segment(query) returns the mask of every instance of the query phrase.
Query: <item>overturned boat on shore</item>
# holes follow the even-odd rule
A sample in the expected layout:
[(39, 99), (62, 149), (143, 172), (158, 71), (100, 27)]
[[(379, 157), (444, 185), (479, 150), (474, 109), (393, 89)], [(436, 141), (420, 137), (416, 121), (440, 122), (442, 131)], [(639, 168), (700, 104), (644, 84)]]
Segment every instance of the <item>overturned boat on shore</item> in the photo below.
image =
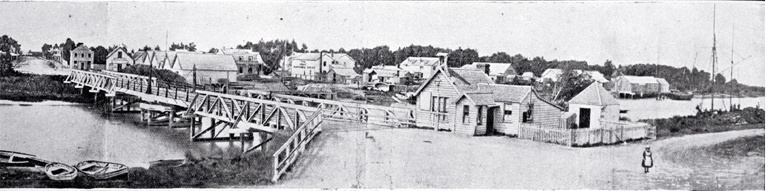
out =
[(91, 177), (95, 179), (108, 179), (116, 177), (122, 175), (127, 174), (129, 168), (125, 165), (117, 163), (90, 160), (88, 161), (84, 161), (77, 164), (75, 166), (78, 170)]

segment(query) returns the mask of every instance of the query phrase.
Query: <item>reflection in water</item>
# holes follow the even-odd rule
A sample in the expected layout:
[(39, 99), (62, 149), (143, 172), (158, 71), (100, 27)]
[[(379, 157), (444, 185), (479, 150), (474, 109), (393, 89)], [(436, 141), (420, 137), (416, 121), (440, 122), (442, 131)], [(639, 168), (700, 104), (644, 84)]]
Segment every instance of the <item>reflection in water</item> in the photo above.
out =
[[(669, 100), (658, 100), (650, 98), (652, 99), (637, 99), (635, 100), (619, 99), (621, 109), (629, 110), (626, 116), (633, 120), (643, 119), (664, 118), (668, 118), (677, 115), (682, 116), (691, 115), (695, 115), (697, 111), (695, 107), (701, 103), (702, 110), (711, 108), (711, 99), (707, 98), (703, 99), (699, 98), (695, 98), (689, 101)], [(765, 108), (765, 97), (759, 97), (755, 98), (733, 98), (733, 104), (740, 104), (741, 108), (754, 107), (759, 104), (761, 108)], [(729, 107), (729, 99), (727, 98), (714, 98), (714, 108), (727, 110)]]
[(180, 128), (170, 129), (164, 126), (156, 126), (148, 127), (139, 123), (139, 114), (119, 114), (105, 115), (97, 108), (87, 105), (78, 105), (58, 106), (40, 105), (22, 106), (17, 104), (0, 106), (0, 150), (10, 150), (34, 154), (41, 158), (71, 164), (86, 160), (102, 160), (122, 163), (132, 166), (142, 166), (151, 161), (163, 159), (177, 159), (184, 158), (184, 153), (188, 151), (195, 155), (212, 152), (223, 152), (229, 149), (239, 149), (239, 144), (225, 141), (211, 142), (190, 142), (187, 128)]

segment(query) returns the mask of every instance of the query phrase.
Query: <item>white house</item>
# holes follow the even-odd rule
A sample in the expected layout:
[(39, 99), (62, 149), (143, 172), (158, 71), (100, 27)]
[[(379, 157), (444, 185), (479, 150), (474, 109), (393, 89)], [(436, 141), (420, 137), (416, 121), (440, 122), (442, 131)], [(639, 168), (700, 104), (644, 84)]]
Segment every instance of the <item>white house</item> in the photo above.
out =
[(439, 57), (410, 57), (399, 63), (398, 67), (410, 73), (415, 74), (417, 78), (425, 78), (431, 76), (437, 69), (440, 65), (441, 62)]
[(328, 71), (332, 68), (353, 68), (357, 62), (351, 57), (344, 53), (330, 53), (322, 52), (320, 53), (294, 53), (294, 55), (283, 58), (283, 64), (285, 64), (289, 71), (291, 76), (304, 79), (321, 80), (325, 78)]
[(123, 69), (129, 66), (134, 65), (134, 61), (130, 54), (129, 55), (125, 48), (117, 48), (108, 54), (106, 61), (106, 70), (113, 71), (121, 72)]
[(262, 57), (259, 52), (254, 52), (249, 49), (232, 49), (222, 48), (217, 54), (231, 55), (235, 61), (238, 67), (238, 75), (255, 74), (257, 75), (260, 74), (261, 68), (265, 66), (265, 62), (264, 62)]

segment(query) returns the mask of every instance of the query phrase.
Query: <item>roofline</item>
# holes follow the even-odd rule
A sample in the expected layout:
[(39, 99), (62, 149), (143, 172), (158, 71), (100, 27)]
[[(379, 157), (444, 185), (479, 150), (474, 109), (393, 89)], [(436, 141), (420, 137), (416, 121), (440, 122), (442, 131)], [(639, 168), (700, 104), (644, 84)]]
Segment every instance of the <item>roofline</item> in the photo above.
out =
[(544, 102), (561, 110), (561, 111), (565, 111), (565, 108), (564, 108), (560, 106), (550, 102), (542, 98), (541, 97), (537, 92), (538, 91), (532, 90), (533, 94), (534, 95), (539, 99)]
[[(429, 79), (424, 82), (417, 90), (414, 95), (414, 96), (418, 96), (423, 90), (438, 74), (439, 73), (443, 75), (449, 81), (451, 81), (449, 77), (445, 74), (443, 70), (439, 67), (432, 75)], [(465, 94), (465, 92), (459, 90), (453, 83), (449, 83), (454, 89), (456, 91), (461, 94)]]

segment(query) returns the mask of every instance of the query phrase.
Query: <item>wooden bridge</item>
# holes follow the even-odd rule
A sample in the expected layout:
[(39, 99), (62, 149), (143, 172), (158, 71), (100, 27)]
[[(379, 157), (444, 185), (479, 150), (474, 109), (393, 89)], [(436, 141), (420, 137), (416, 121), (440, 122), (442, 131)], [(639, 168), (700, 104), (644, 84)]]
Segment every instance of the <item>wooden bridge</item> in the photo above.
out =
[[(141, 109), (142, 120), (146, 119), (149, 126), (154, 121), (163, 120), (168, 121), (168, 127), (176, 127), (182, 123), (188, 123), (190, 141), (221, 140), (239, 139), (243, 153), (265, 148), (264, 146), (278, 136), (288, 136), (287, 140), (273, 153), (273, 181), (277, 181), (296, 160), (305, 149), (307, 145), (321, 130), (323, 120), (335, 120), (358, 121), (376, 124), (398, 126), (415, 124), (414, 110), (380, 106), (358, 103), (351, 103), (249, 90), (243, 95), (224, 94), (206, 90), (202, 86), (194, 87), (187, 84), (170, 83), (161, 81), (144, 76), (106, 71), (96, 72), (73, 70), (65, 82), (75, 84), (76, 88), (88, 89), (96, 95), (103, 93), (112, 103), (109, 111), (132, 111), (130, 107)], [(244, 141), (251, 140), (250, 146)]]

